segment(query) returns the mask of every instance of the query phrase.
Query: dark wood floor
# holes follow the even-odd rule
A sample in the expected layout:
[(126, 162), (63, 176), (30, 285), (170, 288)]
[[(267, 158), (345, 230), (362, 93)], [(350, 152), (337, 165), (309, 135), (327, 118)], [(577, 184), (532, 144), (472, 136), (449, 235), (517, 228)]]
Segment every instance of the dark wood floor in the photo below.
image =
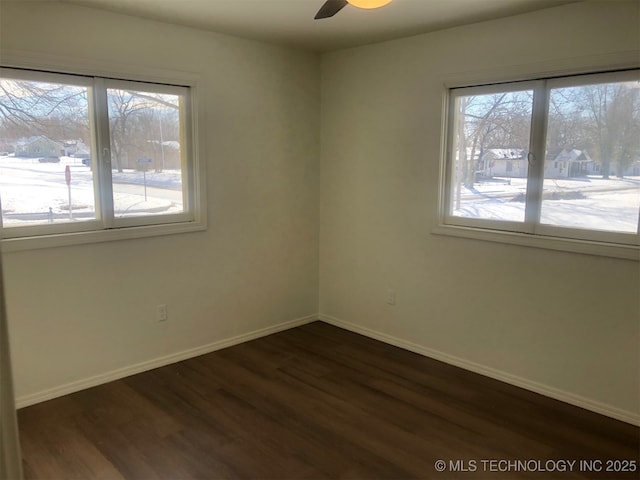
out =
[[(587, 472), (576, 463), (568, 473), (528, 473), (504, 460), (541, 460), (541, 464), (527, 462), (528, 469), (560, 467), (560, 460), (599, 460), (604, 471), (609, 460), (640, 460), (640, 429), (325, 324), (317, 322), (43, 403), (18, 411), (25, 472), (27, 479), (227, 479), (295, 479), (318, 478), (379, 479), (421, 478), (425, 479), (612, 478), (639, 478), (639, 473)], [(446, 461), (446, 472), (438, 472), (434, 466), (439, 459)], [(450, 467), (465, 468), (473, 472), (452, 472)], [(597, 471), (600, 463), (590, 464)], [(624, 464), (609, 464), (616, 469)]]

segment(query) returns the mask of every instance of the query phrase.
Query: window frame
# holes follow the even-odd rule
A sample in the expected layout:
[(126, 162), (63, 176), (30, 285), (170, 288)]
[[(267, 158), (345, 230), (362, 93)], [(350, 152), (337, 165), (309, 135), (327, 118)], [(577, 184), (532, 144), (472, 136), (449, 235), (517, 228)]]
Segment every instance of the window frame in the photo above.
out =
[[(58, 83), (88, 87), (89, 112), (92, 136), (92, 155), (96, 155), (96, 166), (93, 177), (96, 200), (95, 219), (76, 223), (62, 223), (54, 225), (35, 225), (20, 227), (0, 228), (1, 248), (5, 252), (166, 235), (206, 230), (205, 165), (201, 158), (202, 142), (198, 130), (200, 112), (197, 108), (199, 96), (199, 75), (189, 73), (145, 68), (135, 70), (122, 66), (109, 68), (85, 65), (81, 68), (70, 67), (63, 61), (18, 55), (19, 59), (9, 52), (3, 59), (0, 69), (3, 78), (13, 78), (26, 80)], [(147, 87), (148, 91), (184, 95), (184, 103), (180, 113), (184, 140), (180, 146), (184, 149), (182, 170), (183, 194), (183, 213), (114, 218), (112, 208), (109, 124), (106, 94), (108, 88), (126, 87), (142, 90)], [(104, 96), (96, 95), (95, 89), (103, 89)], [(100, 115), (101, 121), (95, 122)], [(105, 201), (105, 195), (111, 197)]]
[[(101, 161), (100, 166), (100, 174), (103, 179), (102, 184), (107, 187), (101, 190), (105, 198), (102, 203), (106, 209), (106, 220), (111, 228), (124, 228), (186, 222), (193, 221), (194, 217), (192, 210), (194, 203), (193, 197), (194, 173), (190, 167), (191, 148), (189, 139), (192, 135), (189, 112), (191, 108), (190, 104), (188, 87), (163, 84), (154, 84), (121, 80), (100, 78), (105, 94), (110, 89), (123, 89), (134, 90), (149, 85), (153, 85), (153, 93), (160, 93), (184, 95), (185, 101), (180, 115), (186, 141), (181, 141), (181, 146), (184, 150), (185, 165), (181, 171), (182, 175), (183, 213), (117, 218), (110, 208), (114, 206), (108, 204), (109, 197), (113, 198), (112, 193), (109, 191), (113, 185), (111, 176), (112, 172), (110, 161)], [(98, 137), (104, 137), (103, 141), (98, 139), (98, 151), (108, 148), (110, 151), (110, 141), (108, 129), (98, 132)], [(96, 101), (97, 116), (103, 116), (108, 119), (108, 104)], [(108, 127), (108, 124), (103, 124), (103, 127)], [(102, 100), (107, 101), (106, 95)]]
[[(441, 160), (438, 211), (438, 224), (431, 232), (439, 234), (556, 250), (568, 251), (636, 260), (640, 260), (640, 217), (638, 223), (638, 230), (635, 234), (601, 231), (549, 225), (540, 223), (545, 161), (535, 161), (536, 157), (543, 159), (546, 148), (547, 112), (550, 91), (559, 86), (575, 86), (591, 84), (598, 80), (625, 81), (631, 77), (638, 79), (640, 65), (632, 64), (606, 70), (590, 70), (550, 72), (545, 75), (515, 75), (511, 78), (505, 77), (491, 80), (491, 76), (481, 75), (477, 81), (444, 80)], [(527, 90), (534, 90), (529, 151), (529, 172), (527, 178), (525, 217), (523, 222), (506, 221), (456, 216), (452, 214), (451, 205), (454, 183), (454, 150), (456, 98), (467, 95)]]

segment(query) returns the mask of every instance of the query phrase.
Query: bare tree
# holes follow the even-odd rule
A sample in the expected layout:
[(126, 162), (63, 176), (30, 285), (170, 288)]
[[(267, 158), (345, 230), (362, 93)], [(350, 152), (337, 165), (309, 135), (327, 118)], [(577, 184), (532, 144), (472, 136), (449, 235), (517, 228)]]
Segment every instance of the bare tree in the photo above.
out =
[(6, 142), (15, 142), (20, 138), (41, 135), (60, 141), (68, 139), (80, 139), (89, 144), (90, 134), (87, 92), (86, 88), (67, 85), (18, 80), (0, 79), (0, 134)]
[(631, 87), (625, 83), (593, 85), (577, 88), (575, 93), (581, 103), (585, 108), (585, 113), (588, 120), (585, 126), (585, 130), (594, 143), (596, 158), (600, 164), (603, 178), (610, 178), (612, 166), (616, 166), (617, 175), (622, 177), (627, 167), (640, 151), (640, 90)]
[(156, 171), (162, 171), (165, 165), (165, 148), (164, 144), (166, 140), (178, 140), (179, 134), (178, 101), (176, 96), (171, 96), (127, 90), (109, 89), (109, 110), (112, 150), (114, 154), (114, 165), (121, 172), (130, 156), (154, 158)]
[(531, 117), (532, 93), (528, 91), (461, 97), (458, 98), (457, 113), (456, 136), (457, 146), (458, 184), (472, 189), (479, 167), (478, 162), (482, 159), (484, 152), (491, 148), (519, 148), (524, 150), (528, 148)]
[(135, 117), (147, 108), (145, 104), (137, 101), (137, 97), (133, 95), (128, 91), (116, 89), (110, 89), (108, 95), (109, 117), (110, 132), (112, 156), (112, 163), (118, 172), (122, 172), (128, 160), (128, 152), (131, 146), (135, 146), (135, 138), (132, 131), (132, 124)]

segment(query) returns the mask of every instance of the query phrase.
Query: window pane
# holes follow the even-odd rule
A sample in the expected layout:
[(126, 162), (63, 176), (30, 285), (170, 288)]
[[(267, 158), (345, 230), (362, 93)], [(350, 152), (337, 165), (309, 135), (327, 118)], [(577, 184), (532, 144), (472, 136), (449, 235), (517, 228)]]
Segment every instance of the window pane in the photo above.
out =
[(96, 215), (93, 175), (91, 165), (91, 139), (87, 88), (54, 83), (1, 78), (0, 83), (0, 197), (2, 204), (2, 225), (6, 227), (53, 224), (94, 220)]
[(550, 94), (549, 117), (541, 223), (558, 226), (607, 231), (637, 233), (640, 203), (640, 86), (637, 82), (610, 83), (551, 89)]
[(112, 162), (112, 173), (114, 212), (116, 218), (182, 213), (184, 209), (183, 204), (183, 177), (181, 110), (183, 102), (183, 96), (134, 90), (116, 89), (107, 89), (108, 108)]
[(451, 206), (450, 211), (453, 216), (523, 222), (525, 217), (525, 196), (527, 183), (528, 165), (527, 156), (529, 148), (533, 94), (532, 90), (456, 97), (455, 105), (452, 170)]

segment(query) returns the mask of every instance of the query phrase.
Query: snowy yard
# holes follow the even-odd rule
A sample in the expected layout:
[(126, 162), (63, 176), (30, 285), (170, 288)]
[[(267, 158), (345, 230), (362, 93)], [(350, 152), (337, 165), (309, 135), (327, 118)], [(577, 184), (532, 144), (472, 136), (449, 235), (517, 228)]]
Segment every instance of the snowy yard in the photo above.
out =
[[(609, 231), (633, 233), (637, 232), (640, 209), (640, 177), (633, 177), (604, 179), (601, 177), (592, 176), (572, 179), (545, 179), (541, 216), (541, 223), (551, 225)], [(473, 189), (461, 188), (458, 206), (454, 197), (454, 215), (464, 217), (516, 221), (520, 222), (524, 220), (525, 204), (523, 200), (526, 189), (526, 179), (518, 178), (497, 178), (492, 181), (475, 183)]]
[[(7, 227), (22, 225), (89, 220), (96, 219), (93, 171), (78, 158), (62, 157), (60, 163), (40, 163), (37, 159), (0, 156), (0, 199), (2, 203), (3, 225)], [(541, 218), (541, 223), (560, 226), (633, 233), (637, 231), (640, 206), (640, 177), (615, 178), (605, 179), (593, 176), (574, 179), (545, 179)], [(180, 170), (171, 170), (160, 173), (127, 170), (112, 173), (115, 217), (138, 216), (181, 212), (183, 208)], [(495, 178), (490, 181), (477, 182), (472, 189), (462, 188), (458, 199), (453, 195), (454, 215), (463, 217), (518, 221), (524, 221), (526, 178)], [(69, 206), (69, 191), (65, 179), (65, 170), (68, 165), (70, 172), (71, 210)]]
[[(3, 156), (0, 160), (0, 195), (3, 223), (5, 227), (67, 221), (91, 220), (96, 218), (95, 207), (94, 174), (91, 168), (83, 164), (80, 158), (60, 157), (60, 163), (40, 163), (38, 159)], [(183, 212), (181, 184), (181, 172), (177, 170), (167, 171), (161, 173), (127, 170), (112, 173), (115, 216), (120, 217)], [(70, 190), (66, 185), (65, 170), (68, 165), (70, 172)], [(71, 209), (69, 203), (69, 190), (71, 199)]]

